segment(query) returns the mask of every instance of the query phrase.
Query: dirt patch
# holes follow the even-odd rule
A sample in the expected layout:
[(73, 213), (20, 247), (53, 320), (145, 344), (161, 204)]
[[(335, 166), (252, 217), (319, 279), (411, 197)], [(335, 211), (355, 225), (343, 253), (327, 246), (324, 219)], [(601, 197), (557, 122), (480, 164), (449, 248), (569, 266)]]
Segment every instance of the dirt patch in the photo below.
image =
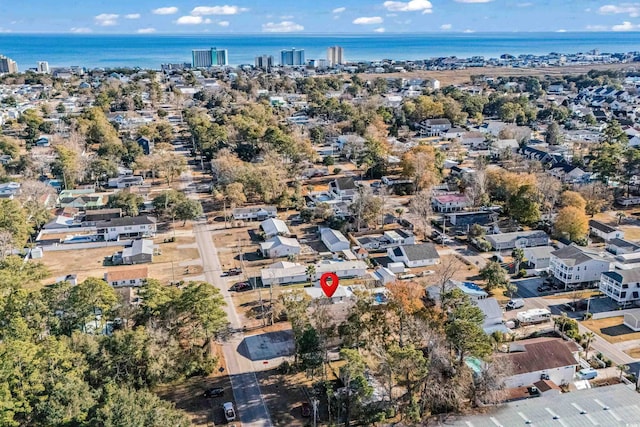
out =
[(633, 358), (638, 359), (640, 359), (640, 347), (636, 347), (628, 350), (625, 350), (625, 354), (626, 353)]
[(79, 283), (90, 277), (94, 277), (103, 278), (106, 269), (103, 265), (105, 257), (110, 256), (123, 249), (117, 246), (115, 247), (110, 247), (81, 250), (55, 251), (45, 251), (43, 258), (39, 261), (46, 266), (49, 272), (49, 276), (42, 280), (42, 285), (50, 284), (55, 282), (56, 278), (70, 274), (77, 274)]
[(603, 295), (599, 290), (579, 290), (575, 296), (573, 292), (565, 292), (547, 296), (544, 296), (544, 299), (582, 299), (597, 298)]
[(611, 343), (617, 343), (627, 341), (640, 339), (640, 332), (634, 332), (629, 328), (623, 324), (623, 316), (618, 316), (604, 319), (583, 321), (581, 324)]

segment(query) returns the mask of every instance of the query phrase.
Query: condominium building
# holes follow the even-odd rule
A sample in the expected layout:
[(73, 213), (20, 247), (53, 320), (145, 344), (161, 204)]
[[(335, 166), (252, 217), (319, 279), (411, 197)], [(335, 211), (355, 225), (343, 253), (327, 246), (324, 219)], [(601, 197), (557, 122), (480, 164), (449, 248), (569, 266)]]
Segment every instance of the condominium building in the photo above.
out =
[(620, 305), (625, 306), (640, 301), (640, 269), (635, 268), (628, 270), (616, 269), (613, 271), (607, 271), (603, 272), (601, 278), (599, 286), (600, 291), (616, 302)]
[(327, 49), (327, 59), (329, 63), (329, 66), (339, 65), (344, 63), (344, 51), (342, 47), (338, 46), (332, 46)]
[(195, 68), (206, 68), (214, 66), (224, 66), (228, 65), (228, 51), (225, 49), (220, 49), (213, 48), (209, 49), (196, 49), (192, 50), (192, 66)]
[(594, 252), (585, 248), (581, 248), (574, 245), (568, 245), (551, 253), (549, 271), (554, 280), (565, 288), (569, 288), (584, 285), (588, 286), (599, 285), (602, 273), (612, 270), (612, 261), (606, 254)]
[(255, 68), (260, 69), (267, 71), (270, 71), (274, 65), (274, 57), (271, 55), (263, 55), (259, 56), (255, 56)]
[(281, 59), (280, 64), (283, 66), (298, 66), (305, 65), (305, 59), (304, 50), (298, 50), (293, 48), (288, 50), (286, 49), (281, 50)]
[(50, 71), (48, 62), (46, 61), (38, 61), (37, 66), (37, 72), (45, 74), (49, 74)]
[(18, 67), (16, 62), (9, 58), (2, 55), (0, 55), (0, 73), (18, 73)]

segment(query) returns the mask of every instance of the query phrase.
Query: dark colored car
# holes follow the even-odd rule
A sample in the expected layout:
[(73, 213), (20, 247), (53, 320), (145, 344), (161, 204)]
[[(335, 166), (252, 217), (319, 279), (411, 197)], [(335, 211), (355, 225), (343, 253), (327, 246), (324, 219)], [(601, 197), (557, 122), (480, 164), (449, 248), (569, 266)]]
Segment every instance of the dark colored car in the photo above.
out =
[(247, 291), (251, 289), (251, 285), (249, 283), (245, 282), (239, 282), (232, 285), (229, 289), (230, 291), (234, 291), (238, 292)]
[(545, 285), (541, 285), (543, 286), (538, 286), (537, 289), (538, 292), (548, 292), (552, 290), (551, 286)]
[(203, 394), (204, 398), (212, 398), (219, 397), (224, 395), (224, 388), (220, 387), (212, 387), (214, 388), (207, 389)]
[(227, 271), (229, 276), (234, 276), (242, 274), (242, 270), (238, 268), (233, 268)]
[(307, 402), (303, 402), (301, 407), (301, 411), (302, 417), (310, 417), (311, 415), (311, 408), (309, 403)]

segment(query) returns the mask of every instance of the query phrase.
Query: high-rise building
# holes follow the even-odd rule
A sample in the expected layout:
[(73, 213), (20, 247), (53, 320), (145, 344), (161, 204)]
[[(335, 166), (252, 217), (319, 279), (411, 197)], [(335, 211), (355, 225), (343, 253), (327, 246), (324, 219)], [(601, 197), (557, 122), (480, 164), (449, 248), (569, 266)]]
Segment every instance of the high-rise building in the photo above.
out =
[(327, 49), (327, 59), (330, 66), (332, 66), (344, 64), (344, 51), (342, 47), (338, 46), (332, 46)]
[(192, 50), (192, 64), (194, 68), (206, 68), (214, 66), (224, 66), (228, 65), (228, 51), (225, 49), (220, 49), (213, 48), (209, 49), (196, 49)]
[(274, 57), (271, 55), (262, 55), (260, 56), (256, 56), (255, 59), (255, 68), (260, 69), (267, 71), (271, 71), (271, 69), (274, 65)]
[(0, 73), (18, 73), (18, 67), (16, 62), (9, 58), (2, 55), (0, 55)]
[(281, 62), (280, 62), (282, 66), (296, 66), (305, 65), (304, 49), (298, 50), (294, 48), (288, 50), (285, 49), (281, 50)]
[(47, 74), (49, 74), (50, 71), (48, 62), (46, 61), (38, 61), (37, 66), (37, 72)]

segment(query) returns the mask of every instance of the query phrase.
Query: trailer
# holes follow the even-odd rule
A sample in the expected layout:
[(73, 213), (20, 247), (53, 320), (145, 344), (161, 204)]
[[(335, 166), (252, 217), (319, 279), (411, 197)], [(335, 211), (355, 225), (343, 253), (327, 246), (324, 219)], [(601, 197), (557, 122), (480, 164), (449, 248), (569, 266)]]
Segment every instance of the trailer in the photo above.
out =
[(528, 325), (542, 323), (546, 322), (551, 320), (551, 312), (547, 309), (534, 308), (532, 309), (520, 312), (517, 313), (516, 317), (520, 325)]

